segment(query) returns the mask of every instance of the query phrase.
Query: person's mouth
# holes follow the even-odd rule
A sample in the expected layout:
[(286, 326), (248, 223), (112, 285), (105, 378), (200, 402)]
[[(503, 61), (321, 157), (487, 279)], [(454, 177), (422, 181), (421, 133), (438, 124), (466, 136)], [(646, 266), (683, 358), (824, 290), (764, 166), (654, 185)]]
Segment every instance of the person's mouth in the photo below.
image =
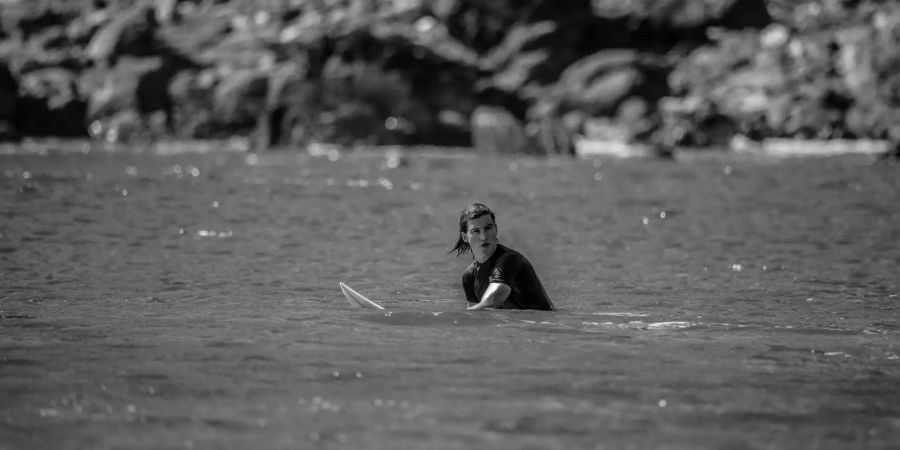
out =
[(490, 245), (490, 243), (486, 243), (488, 242), (480, 244), (480, 247), (483, 248), (488, 248)]

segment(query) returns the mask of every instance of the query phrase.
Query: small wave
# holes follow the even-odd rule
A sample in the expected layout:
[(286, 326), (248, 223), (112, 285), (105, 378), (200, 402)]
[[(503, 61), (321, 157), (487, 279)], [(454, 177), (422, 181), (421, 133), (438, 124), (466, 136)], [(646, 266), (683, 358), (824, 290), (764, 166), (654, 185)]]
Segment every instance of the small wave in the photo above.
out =
[(581, 325), (596, 327), (606, 327), (621, 328), (640, 330), (656, 330), (677, 329), (681, 329), (700, 326), (701, 324), (697, 322), (673, 321), (648, 323), (641, 321), (633, 321), (625, 323), (605, 322), (582, 321)]
[(402, 326), (425, 326), (446, 325), (455, 326), (495, 324), (505, 323), (503, 321), (491, 316), (462, 312), (417, 312), (395, 311), (387, 311), (374, 314), (367, 313), (362, 319), (370, 322)]
[(649, 315), (645, 313), (621, 312), (595, 312), (591, 315), (600, 316), (606, 316), (627, 317), (646, 317)]
[(679, 329), (691, 327), (699, 325), (700, 324), (695, 322), (673, 321), (668, 322), (663, 322), (649, 323), (647, 326), (648, 329)]
[(839, 335), (864, 333), (866, 331), (862, 329), (855, 329), (842, 327), (824, 326), (801, 327), (797, 327), (789, 325), (775, 325), (772, 329), (782, 333), (800, 334), (807, 335), (816, 335), (820, 334), (829, 335)]

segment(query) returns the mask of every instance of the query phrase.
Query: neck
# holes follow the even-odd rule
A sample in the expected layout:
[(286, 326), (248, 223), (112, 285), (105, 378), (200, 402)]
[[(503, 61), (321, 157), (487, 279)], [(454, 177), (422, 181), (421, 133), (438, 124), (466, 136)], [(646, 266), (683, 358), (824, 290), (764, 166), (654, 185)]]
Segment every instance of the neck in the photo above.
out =
[(483, 263), (490, 259), (493, 254), (499, 249), (499, 244), (497, 244), (494, 248), (492, 252), (490, 254), (486, 254), (481, 258), (480, 258), (476, 256), (475, 257), (476, 262), (481, 263)]

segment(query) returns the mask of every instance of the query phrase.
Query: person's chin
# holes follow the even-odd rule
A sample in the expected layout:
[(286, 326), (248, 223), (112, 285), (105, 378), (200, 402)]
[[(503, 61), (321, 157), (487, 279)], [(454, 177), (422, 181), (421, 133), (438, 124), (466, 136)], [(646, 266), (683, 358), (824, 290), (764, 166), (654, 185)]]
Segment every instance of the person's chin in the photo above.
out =
[(476, 250), (480, 257), (486, 257), (490, 255), (496, 247), (496, 245), (494, 244), (484, 244), (479, 246)]

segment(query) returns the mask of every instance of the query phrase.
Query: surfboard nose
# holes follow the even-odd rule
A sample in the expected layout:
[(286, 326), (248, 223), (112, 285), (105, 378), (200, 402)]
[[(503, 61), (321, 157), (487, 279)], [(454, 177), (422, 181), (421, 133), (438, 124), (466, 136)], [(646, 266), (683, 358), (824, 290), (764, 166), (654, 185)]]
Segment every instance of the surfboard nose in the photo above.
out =
[(357, 292), (342, 282), (338, 283), (345, 297), (351, 305), (363, 308), (385, 309), (382, 306), (370, 300)]

